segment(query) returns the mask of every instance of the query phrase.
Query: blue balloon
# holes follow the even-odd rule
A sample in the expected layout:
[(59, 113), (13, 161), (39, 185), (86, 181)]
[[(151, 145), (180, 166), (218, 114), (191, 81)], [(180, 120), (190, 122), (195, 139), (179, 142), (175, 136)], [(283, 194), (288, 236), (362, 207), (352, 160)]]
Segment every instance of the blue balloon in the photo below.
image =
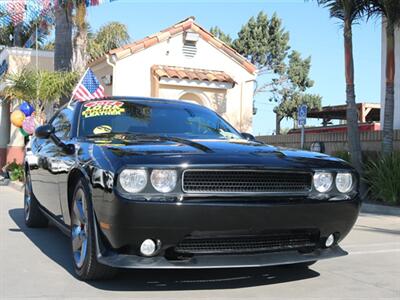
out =
[(24, 101), (19, 107), (20, 110), (24, 113), (26, 117), (30, 116), (35, 110), (32, 105), (27, 102)]

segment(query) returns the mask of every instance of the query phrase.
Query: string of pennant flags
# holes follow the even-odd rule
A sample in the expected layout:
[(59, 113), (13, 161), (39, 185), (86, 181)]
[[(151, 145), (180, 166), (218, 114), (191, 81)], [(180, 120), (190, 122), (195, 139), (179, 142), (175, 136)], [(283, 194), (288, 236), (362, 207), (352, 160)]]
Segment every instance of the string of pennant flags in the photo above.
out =
[[(21, 24), (21, 23), (26, 25), (35, 20), (44, 19), (48, 23), (53, 23), (54, 15), (53, 9), (58, 6), (68, 3), (68, 0), (0, 0), (0, 26), (7, 26), (12, 23), (15, 26)], [(101, 4), (115, 1), (117, 0), (84, 0), (87, 7), (93, 6), (97, 6)]]

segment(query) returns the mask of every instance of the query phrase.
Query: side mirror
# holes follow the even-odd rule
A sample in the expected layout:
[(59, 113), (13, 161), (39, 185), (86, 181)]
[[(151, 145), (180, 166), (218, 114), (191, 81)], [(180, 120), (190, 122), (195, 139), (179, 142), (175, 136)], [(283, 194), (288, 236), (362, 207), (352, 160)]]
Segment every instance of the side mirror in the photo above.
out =
[(65, 153), (69, 154), (73, 154), (75, 151), (75, 146), (72, 144), (66, 144), (62, 141), (54, 134), (55, 130), (55, 129), (52, 125), (48, 124), (42, 126), (40, 126), (36, 129), (35, 133), (36, 137), (43, 139), (51, 139), (58, 147), (62, 148)]
[(35, 130), (35, 136), (42, 139), (46, 139), (50, 138), (50, 137), (54, 132), (54, 128), (52, 125), (48, 124), (40, 126)]
[(256, 139), (252, 134), (248, 133), (241, 133), (242, 137), (247, 140), (250, 141), (254, 141), (255, 143)]

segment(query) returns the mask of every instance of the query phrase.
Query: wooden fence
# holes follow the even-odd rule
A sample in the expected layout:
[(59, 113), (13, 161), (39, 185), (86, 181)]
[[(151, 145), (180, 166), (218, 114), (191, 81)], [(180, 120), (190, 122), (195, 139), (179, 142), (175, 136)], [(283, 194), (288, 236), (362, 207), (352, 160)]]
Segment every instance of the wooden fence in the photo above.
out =
[[(347, 133), (313, 133), (305, 135), (305, 143), (304, 148), (308, 150), (313, 142), (323, 142), (325, 145), (325, 153), (330, 154), (340, 151), (348, 151), (348, 140)], [(258, 136), (257, 139), (271, 145), (293, 148), (300, 148), (300, 134), (291, 134), (287, 135), (280, 135)], [(381, 151), (382, 131), (374, 131), (372, 132), (361, 132), (360, 135), (362, 150), (365, 151)], [(394, 149), (400, 150), (400, 130), (394, 130)]]

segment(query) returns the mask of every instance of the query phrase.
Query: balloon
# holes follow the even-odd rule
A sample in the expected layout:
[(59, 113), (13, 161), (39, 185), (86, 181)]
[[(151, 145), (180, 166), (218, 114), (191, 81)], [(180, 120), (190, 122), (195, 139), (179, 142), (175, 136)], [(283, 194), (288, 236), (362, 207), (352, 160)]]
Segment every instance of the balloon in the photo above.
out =
[(14, 110), (16, 111), (12, 112), (10, 119), (11, 119), (11, 123), (15, 126), (21, 128), (22, 125), (25, 118), (25, 114), (22, 111), (18, 110)]
[(26, 137), (30, 135), (26, 132), (25, 132), (23, 128), (19, 128), (21, 134), (25, 137)]
[(32, 135), (35, 131), (36, 126), (35, 121), (35, 120), (34, 116), (29, 116), (28, 117), (27, 116), (23, 122), (22, 127), (22, 128), (24, 131), (30, 135)]
[(27, 102), (24, 101), (19, 107), (19, 110), (23, 112), (24, 113), (26, 117), (30, 116), (35, 110), (31, 104)]

